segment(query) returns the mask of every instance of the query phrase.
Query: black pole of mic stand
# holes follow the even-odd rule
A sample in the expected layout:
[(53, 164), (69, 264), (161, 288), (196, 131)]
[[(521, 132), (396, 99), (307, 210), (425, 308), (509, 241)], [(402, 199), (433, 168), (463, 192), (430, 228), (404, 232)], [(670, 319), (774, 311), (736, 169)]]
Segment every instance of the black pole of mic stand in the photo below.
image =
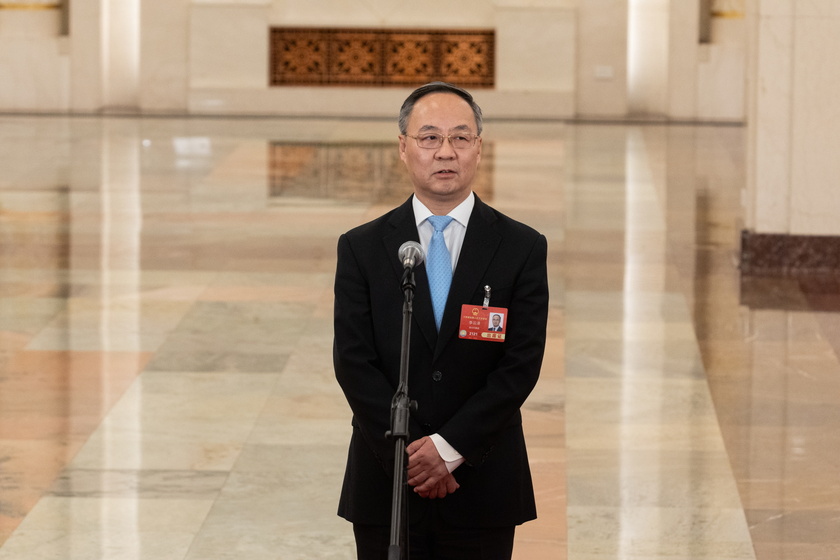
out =
[(399, 384), (391, 404), (391, 430), (386, 433), (386, 437), (394, 439), (395, 450), (390, 541), (388, 552), (388, 560), (405, 560), (408, 556), (406, 487), (407, 481), (405, 449), (409, 438), (409, 422), (410, 412), (416, 409), (416, 403), (410, 400), (408, 394), (408, 373), (411, 319), (413, 311), (412, 305), (415, 288), (414, 275), (411, 267), (405, 267), (401, 283), (401, 287), (404, 295), (401, 353)]

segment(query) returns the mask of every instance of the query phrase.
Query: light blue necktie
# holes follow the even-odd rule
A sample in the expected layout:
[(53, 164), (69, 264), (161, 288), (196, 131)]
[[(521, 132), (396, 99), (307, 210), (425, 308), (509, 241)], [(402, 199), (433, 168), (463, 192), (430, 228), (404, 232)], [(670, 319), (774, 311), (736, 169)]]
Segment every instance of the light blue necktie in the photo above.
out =
[(443, 232), (454, 218), (450, 216), (431, 216), (427, 219), (435, 229), (429, 246), (427, 264), (427, 272), (435, 320), (438, 331), (440, 328), (442, 317), (452, 279), (451, 257), (445, 243)]

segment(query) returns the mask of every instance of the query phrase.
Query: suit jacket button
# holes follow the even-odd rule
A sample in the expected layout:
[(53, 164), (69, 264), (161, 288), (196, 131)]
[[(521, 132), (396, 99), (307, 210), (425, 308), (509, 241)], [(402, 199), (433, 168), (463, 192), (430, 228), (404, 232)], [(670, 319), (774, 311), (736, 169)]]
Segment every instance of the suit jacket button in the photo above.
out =
[(437, 382), (438, 381), (439, 381), (442, 379), (443, 375), (440, 371), (434, 371), (432, 375), (432, 379)]

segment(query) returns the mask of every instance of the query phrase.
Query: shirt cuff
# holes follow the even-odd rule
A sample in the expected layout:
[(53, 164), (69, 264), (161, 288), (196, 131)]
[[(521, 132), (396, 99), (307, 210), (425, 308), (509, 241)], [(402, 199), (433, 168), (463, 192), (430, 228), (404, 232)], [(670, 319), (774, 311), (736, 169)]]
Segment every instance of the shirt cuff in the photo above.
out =
[(434, 444), (440, 456), (445, 462), (448, 472), (452, 473), (460, 465), (465, 462), (465, 458), (447, 442), (443, 437), (436, 433), (431, 435), (430, 438)]

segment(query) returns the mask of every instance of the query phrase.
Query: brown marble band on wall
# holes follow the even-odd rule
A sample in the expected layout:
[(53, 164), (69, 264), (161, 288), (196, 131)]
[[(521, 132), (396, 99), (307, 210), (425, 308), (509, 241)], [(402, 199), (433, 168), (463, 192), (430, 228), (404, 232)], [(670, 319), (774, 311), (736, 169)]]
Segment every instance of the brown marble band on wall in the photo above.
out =
[(818, 236), (756, 233), (743, 229), (741, 237), (741, 253), (740, 266), (743, 274), (780, 276), (814, 274), (840, 274), (840, 236)]
[(491, 30), (370, 29), (348, 28), (299, 28), (273, 27), (270, 31), (270, 86), (302, 85), (327, 86), (345, 85), (381, 87), (394, 86), (414, 86), (437, 80), (447, 81), (466, 87), (493, 87), (495, 82), (495, 32)]

